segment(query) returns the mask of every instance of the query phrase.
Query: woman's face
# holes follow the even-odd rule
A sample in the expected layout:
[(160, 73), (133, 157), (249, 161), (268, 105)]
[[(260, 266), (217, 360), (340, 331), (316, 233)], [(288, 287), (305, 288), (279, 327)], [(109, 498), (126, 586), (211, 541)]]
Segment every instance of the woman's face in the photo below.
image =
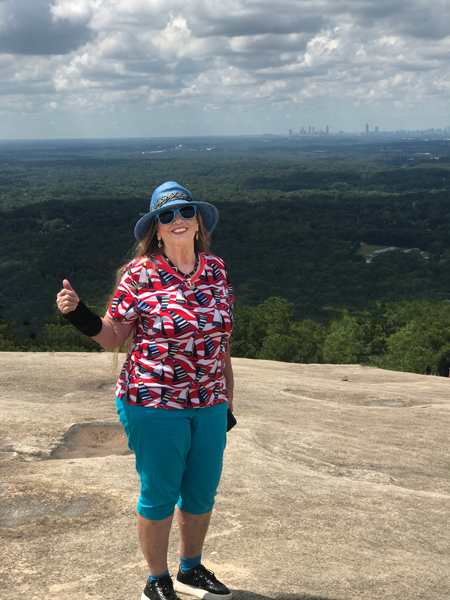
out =
[(157, 235), (158, 239), (163, 241), (165, 248), (176, 247), (193, 247), (194, 243), (194, 237), (199, 227), (197, 217), (190, 219), (183, 219), (177, 212), (173, 222), (167, 225), (163, 225), (158, 221)]

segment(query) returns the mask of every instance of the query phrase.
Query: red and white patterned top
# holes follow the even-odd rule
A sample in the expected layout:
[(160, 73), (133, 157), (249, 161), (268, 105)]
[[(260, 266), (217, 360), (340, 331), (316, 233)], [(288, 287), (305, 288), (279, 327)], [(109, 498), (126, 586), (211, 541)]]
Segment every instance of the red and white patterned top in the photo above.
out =
[(232, 309), (233, 301), (233, 291), (228, 279), (224, 261), (213, 255), (201, 254), (198, 274), (190, 280), (196, 289), (189, 289), (184, 278), (168, 265), (161, 256), (156, 256), (153, 260), (145, 257), (132, 260), (126, 268), (107, 313), (110, 318), (123, 323), (135, 323), (133, 341), (116, 387), (116, 395), (129, 403), (161, 408), (177, 409), (191, 407), (201, 407), (228, 402), (228, 396), (223, 372), (225, 355), (233, 325)]

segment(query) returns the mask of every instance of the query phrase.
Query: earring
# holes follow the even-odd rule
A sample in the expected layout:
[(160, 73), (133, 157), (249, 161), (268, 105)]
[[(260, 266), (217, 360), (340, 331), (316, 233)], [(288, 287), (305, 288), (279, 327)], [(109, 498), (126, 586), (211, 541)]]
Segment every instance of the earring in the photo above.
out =
[(159, 239), (158, 242), (158, 248), (162, 248), (163, 245), (161, 239)]
[(198, 230), (195, 235), (195, 239), (198, 240), (199, 236), (198, 235)]

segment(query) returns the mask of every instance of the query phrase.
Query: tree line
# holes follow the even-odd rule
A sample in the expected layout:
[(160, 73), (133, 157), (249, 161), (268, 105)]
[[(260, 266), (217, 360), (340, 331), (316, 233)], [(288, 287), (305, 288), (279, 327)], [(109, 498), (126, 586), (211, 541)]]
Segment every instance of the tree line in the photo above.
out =
[[(231, 356), (237, 357), (299, 363), (356, 364), (371, 365), (390, 370), (441, 374), (442, 364), (446, 361), (447, 377), (450, 360), (444, 361), (450, 354), (450, 305), (443, 302), (411, 301), (392, 303), (377, 303), (379, 314), (375, 316), (366, 311), (358, 312), (347, 309), (327, 308), (329, 316), (324, 324), (311, 320), (293, 320), (294, 305), (281, 298), (272, 297), (255, 307), (238, 306), (234, 312), (235, 323), (230, 342)], [(96, 342), (80, 333), (56, 310), (46, 326), (42, 337), (30, 336), (30, 327), (25, 325), (22, 331), (17, 330), (15, 322), (0, 319), (0, 351), (102, 351)], [(102, 316), (105, 311), (95, 306), (90, 307)]]

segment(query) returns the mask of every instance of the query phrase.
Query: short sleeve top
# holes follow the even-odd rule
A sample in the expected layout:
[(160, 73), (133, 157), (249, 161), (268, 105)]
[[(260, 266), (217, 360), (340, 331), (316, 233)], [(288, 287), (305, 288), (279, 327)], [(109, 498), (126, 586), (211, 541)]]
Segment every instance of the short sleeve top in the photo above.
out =
[(107, 312), (108, 317), (123, 323), (135, 323), (133, 339), (129, 352), (116, 386), (116, 395), (128, 403), (160, 408), (174, 409), (209, 406), (229, 401), (223, 370), (226, 350), (233, 325), (232, 309), (233, 303), (233, 290), (228, 278), (224, 262), (214, 255), (201, 254), (198, 274), (190, 280), (194, 288), (190, 290), (185, 279), (159, 256), (151, 259), (144, 257), (133, 260), (125, 267), (123, 275)]

